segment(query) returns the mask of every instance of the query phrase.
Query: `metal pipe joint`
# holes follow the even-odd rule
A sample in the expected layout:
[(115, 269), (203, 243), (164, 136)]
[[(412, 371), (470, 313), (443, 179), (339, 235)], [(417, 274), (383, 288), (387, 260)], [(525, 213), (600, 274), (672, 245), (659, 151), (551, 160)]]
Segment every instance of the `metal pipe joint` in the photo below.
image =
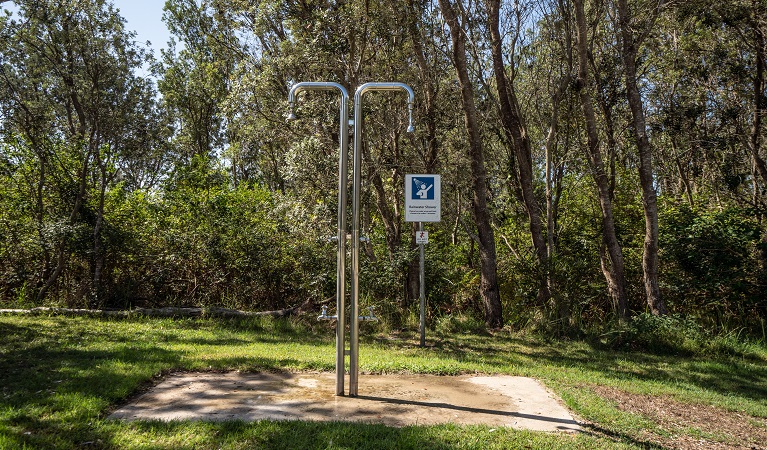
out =
[(338, 318), (338, 316), (337, 315), (329, 316), (327, 313), (328, 307), (325, 305), (322, 306), (322, 311), (321, 313), (317, 318), (318, 321), (323, 320), (334, 320)]
[(379, 319), (374, 315), (372, 306), (371, 306), (367, 308), (369, 313), (369, 315), (365, 316), (359, 316), (358, 319), (360, 321), (364, 321), (377, 322)]

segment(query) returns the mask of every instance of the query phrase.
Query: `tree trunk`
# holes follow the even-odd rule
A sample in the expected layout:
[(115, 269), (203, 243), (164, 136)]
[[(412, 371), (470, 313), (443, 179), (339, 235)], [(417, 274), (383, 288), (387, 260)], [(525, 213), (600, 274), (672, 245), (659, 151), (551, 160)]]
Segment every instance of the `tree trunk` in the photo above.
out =
[[(754, 169), (761, 177), (764, 183), (767, 183), (767, 165), (760, 154), (761, 148), (761, 123), (765, 107), (765, 50), (765, 36), (761, 26), (758, 0), (753, 0), (752, 5), (753, 17), (751, 21), (754, 34), (754, 53), (756, 70), (754, 75), (753, 90), (753, 116), (750, 143)], [(762, 236), (763, 247), (760, 255), (761, 273), (762, 277), (767, 278), (767, 229)], [(754, 205), (757, 206), (760, 191), (756, 177), (754, 181)], [(762, 307), (763, 316), (767, 311), (767, 307)]]
[(627, 99), (632, 115), (632, 130), (638, 149), (640, 163), (639, 172), (645, 221), (645, 235), (642, 264), (647, 302), (651, 312), (656, 315), (662, 315), (667, 314), (667, 308), (660, 294), (658, 279), (659, 262), (658, 253), (658, 217), (657, 196), (653, 184), (653, 171), (652, 150), (647, 133), (642, 101), (637, 82), (637, 70), (636, 63), (639, 44), (633, 34), (633, 25), (628, 5), (626, 0), (617, 0), (619, 29), (621, 36)]
[[(396, 217), (390, 207), (383, 182), (379, 172), (373, 169), (370, 178), (371, 184), (373, 185), (376, 193), (376, 204), (378, 212), (384, 225), (388, 252), (391, 261), (399, 247), (401, 240), (401, 231), (399, 225), (399, 217)], [(374, 167), (371, 163), (369, 167)]]
[(765, 87), (764, 64), (765, 54), (764, 49), (765, 43), (765, 39), (763, 31), (760, 25), (758, 14), (758, 6), (754, 0), (753, 12), (755, 16), (753, 20), (755, 65), (756, 69), (754, 76), (753, 91), (753, 119), (750, 139), (751, 143), (751, 149), (755, 166), (763, 181), (767, 183), (767, 165), (760, 155), (761, 136), (761, 123), (764, 107), (764, 91)]
[(619, 320), (625, 320), (627, 316), (626, 284), (624, 272), (624, 261), (621, 248), (617, 238), (613, 214), (610, 184), (603, 162), (600, 148), (595, 114), (589, 89), (587, 34), (587, 25), (584, 7), (584, 0), (574, 0), (576, 20), (578, 56), (578, 79), (576, 84), (583, 110), (588, 140), (588, 149), (587, 154), (591, 167), (594, 180), (597, 186), (602, 219), (603, 244), (607, 254), (607, 261), (602, 257), (602, 267), (612, 299), (614, 312)]
[(611, 92), (610, 94), (603, 92), (607, 89), (605, 81), (601, 78), (594, 61), (593, 52), (588, 55), (593, 69), (593, 76), (598, 87), (597, 99), (604, 118), (605, 136), (606, 134), (609, 165), (609, 175), (610, 197), (612, 201), (615, 195), (616, 181), (616, 169), (617, 143), (615, 137), (615, 129), (612, 114), (612, 110), (616, 103), (616, 96)]
[[(109, 174), (108, 169), (110, 161), (104, 161), (97, 150), (95, 154), (95, 158), (99, 171), (100, 180), (97, 214), (96, 220), (93, 231), (93, 270), (92, 289), (90, 301), (90, 307), (102, 307), (104, 301), (102, 283), (102, 275), (106, 259), (106, 254), (103, 243), (103, 234), (105, 199), (105, 195), (107, 187), (114, 179), (114, 174)], [(101, 144), (97, 142), (93, 147), (98, 148)]]
[(486, 326), (495, 328), (504, 326), (497, 277), (496, 249), (493, 230), (491, 226), (486, 195), (486, 173), (482, 143), (474, 96), (474, 91), (468, 72), (464, 34), (451, 0), (439, 0), (442, 13), (450, 29), (453, 47), (452, 58), (459, 80), (466, 127), (469, 137), (469, 149), (471, 161), (471, 175), (473, 190), (472, 207), (477, 227), (477, 240), (479, 244), (480, 268), (480, 293), (484, 305)]
[(670, 141), (672, 153), (674, 157), (674, 161), (679, 175), (681, 184), (690, 207), (694, 207), (694, 203), (692, 189), (689, 179), (679, 155), (677, 150), (676, 137), (672, 136)]
[(528, 215), (530, 232), (538, 262), (543, 270), (539, 286), (538, 300), (540, 304), (547, 304), (551, 297), (547, 282), (548, 262), (546, 241), (543, 236), (543, 229), (540, 208), (534, 193), (531, 148), (529, 137), (523, 120), (519, 112), (518, 102), (513, 87), (507, 78), (505, 70), (506, 65), (503, 59), (502, 38), (499, 27), (500, 0), (487, 0), (488, 15), (487, 20), (491, 38), (491, 49), (493, 68), (498, 94), (502, 127), (509, 143), (513, 148), (517, 163), (518, 177), (525, 209)]
[(37, 281), (36, 286), (42, 286), (43, 280), (47, 280), (51, 272), (51, 256), (48, 247), (44, 229), (45, 225), (44, 191), (46, 182), (46, 175), (47, 157), (44, 150), (35, 143), (35, 139), (32, 138), (34, 148), (36, 148), (39, 161), (40, 172), (36, 189), (36, 210), (35, 212), (37, 233), (43, 256), (42, 267), (40, 277)]
[(103, 306), (101, 303), (103, 303), (101, 281), (105, 258), (102, 242), (102, 235), (104, 212), (105, 195), (107, 180), (106, 168), (102, 160), (97, 157), (97, 162), (100, 167), (101, 184), (99, 190), (99, 201), (96, 220), (93, 231), (93, 256), (92, 254), (93, 268), (92, 290), (88, 305), (92, 308)]

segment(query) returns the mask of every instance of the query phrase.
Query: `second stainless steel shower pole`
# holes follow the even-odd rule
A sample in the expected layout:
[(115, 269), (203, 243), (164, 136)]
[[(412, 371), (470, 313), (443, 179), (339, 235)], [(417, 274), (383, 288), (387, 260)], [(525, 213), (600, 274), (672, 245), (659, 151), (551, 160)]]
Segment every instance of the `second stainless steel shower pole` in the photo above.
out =
[(394, 91), (398, 90), (405, 91), (408, 95), (409, 123), (407, 131), (411, 133), (414, 129), (412, 122), (412, 113), (414, 98), (414, 92), (408, 85), (396, 82), (374, 82), (361, 85), (356, 91), (354, 101), (354, 130), (352, 214), (351, 267), (352, 276), (351, 285), (350, 338), (350, 357), (349, 396), (358, 396), (359, 357), (359, 257), (360, 235), (359, 225), (360, 207), (361, 174), (362, 170), (361, 163), (361, 150), (363, 134), (363, 122), (362, 99), (364, 94), (369, 91)]

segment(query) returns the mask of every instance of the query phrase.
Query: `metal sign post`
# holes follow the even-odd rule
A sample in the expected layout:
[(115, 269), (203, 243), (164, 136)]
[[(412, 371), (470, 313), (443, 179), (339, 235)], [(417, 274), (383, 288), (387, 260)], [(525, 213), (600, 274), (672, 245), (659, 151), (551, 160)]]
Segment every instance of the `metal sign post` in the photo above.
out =
[(424, 244), (428, 243), (428, 232), (424, 231), (424, 222), (439, 222), (441, 218), (441, 175), (429, 174), (407, 174), (405, 178), (405, 222), (418, 222), (418, 230), (416, 234), (416, 242), (419, 247), (420, 260), (419, 265), (420, 329), (420, 346), (425, 348), (425, 313), (426, 309), (425, 292), (425, 251)]
[[(425, 251), (424, 244), (428, 242), (428, 235), (426, 235), (426, 239), (424, 239), (424, 227), (423, 222), (419, 222), (419, 231), (416, 240), (419, 246), (419, 253), (420, 257), (419, 266), (419, 279), (420, 319), (419, 323), (420, 335), (420, 347), (425, 347), (425, 312), (426, 308), (425, 295)], [(421, 238), (419, 243), (419, 238)]]
[[(408, 85), (396, 82), (365, 83), (356, 90), (354, 102), (354, 127), (353, 182), (351, 252), (352, 265), (351, 290), (349, 369), (349, 396), (358, 396), (358, 382), (359, 320), (375, 320), (374, 316), (359, 316), (359, 255), (360, 235), (359, 231), (361, 172), (361, 146), (363, 130), (362, 98), (365, 93), (371, 91), (405, 91), (408, 95), (409, 124), (406, 132), (413, 132), (412, 114), (414, 98), (414, 92)], [(338, 83), (326, 82), (303, 82), (295, 84), (291, 89), (288, 98), (291, 108), (289, 119), (296, 119), (293, 111), (297, 94), (303, 90), (338, 90), (342, 94), (340, 109), (340, 139), (338, 227), (337, 240), (337, 311), (335, 316), (327, 316), (324, 309), (320, 319), (337, 319), (336, 354), (336, 395), (344, 395), (345, 349), (345, 304), (346, 211), (347, 195), (346, 190), (348, 167), (347, 159), (348, 133), (348, 94), (345, 88)]]

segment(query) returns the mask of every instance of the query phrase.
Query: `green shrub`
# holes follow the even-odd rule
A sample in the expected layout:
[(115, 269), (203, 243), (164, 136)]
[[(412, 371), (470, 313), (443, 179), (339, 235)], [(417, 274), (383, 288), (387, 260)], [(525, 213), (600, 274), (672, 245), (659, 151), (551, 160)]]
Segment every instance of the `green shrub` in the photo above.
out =
[(749, 339), (742, 334), (743, 328), (738, 331), (727, 331), (705, 328), (690, 318), (676, 314), (663, 316), (656, 316), (649, 313), (643, 313), (632, 318), (627, 324), (619, 325), (600, 336), (601, 344), (613, 349), (636, 351), (646, 351), (657, 354), (688, 356), (727, 356), (758, 360), (766, 359), (763, 344)]
[(660, 234), (663, 293), (672, 309), (700, 318), (706, 318), (710, 326), (732, 329), (747, 324), (755, 334), (760, 333), (759, 308), (764, 308), (765, 290), (761, 279), (759, 258), (762, 247), (760, 226), (749, 212), (738, 208), (714, 209), (698, 209), (683, 205), (665, 207), (660, 221), (661, 225)]
[(440, 335), (459, 334), (470, 334), (479, 335), (487, 333), (487, 327), (482, 319), (470, 315), (462, 314), (448, 314), (436, 318), (434, 326), (435, 332)]
[(698, 324), (689, 319), (679, 315), (656, 316), (649, 313), (643, 313), (634, 317), (626, 325), (618, 325), (612, 330), (602, 335), (602, 343), (611, 348), (631, 350), (643, 350), (655, 353), (689, 355), (699, 353), (704, 346), (705, 334)]

